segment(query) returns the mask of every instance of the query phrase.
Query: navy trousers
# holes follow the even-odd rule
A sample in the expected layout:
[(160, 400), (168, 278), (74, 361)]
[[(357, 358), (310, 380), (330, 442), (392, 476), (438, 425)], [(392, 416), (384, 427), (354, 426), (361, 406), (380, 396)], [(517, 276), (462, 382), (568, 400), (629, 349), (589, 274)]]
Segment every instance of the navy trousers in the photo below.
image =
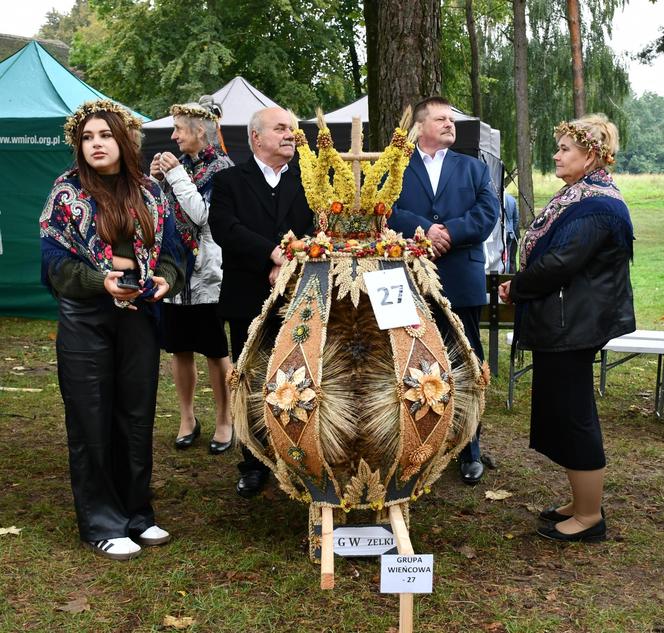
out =
[[(468, 307), (451, 308), (453, 312), (458, 315), (463, 324), (466, 336), (475, 353), (481, 362), (485, 360), (481, 341), (479, 324), (482, 306), (470, 306)], [(463, 448), (459, 455), (459, 460), (463, 462), (472, 461), (480, 461), (481, 457), (481, 453), (479, 439), (481, 427), (479, 425), (476, 433), (469, 443)], [(450, 325), (441, 308), (436, 304), (432, 302), (430, 305), (435, 321), (444, 340), (450, 329)]]

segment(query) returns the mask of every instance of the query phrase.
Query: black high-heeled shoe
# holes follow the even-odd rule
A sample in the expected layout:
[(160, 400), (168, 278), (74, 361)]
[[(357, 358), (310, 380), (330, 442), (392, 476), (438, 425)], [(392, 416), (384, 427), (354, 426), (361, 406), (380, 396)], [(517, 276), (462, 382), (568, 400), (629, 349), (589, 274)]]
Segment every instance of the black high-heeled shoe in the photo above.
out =
[(231, 437), (227, 442), (221, 442), (211, 439), (209, 446), (209, 453), (212, 455), (219, 455), (225, 452), (230, 449), (234, 442), (234, 438), (235, 432), (233, 427)]
[(201, 432), (201, 426), (197, 418), (195, 418), (195, 425), (193, 430), (190, 434), (182, 436), (176, 438), (175, 443), (175, 448), (179, 450), (183, 450), (187, 449), (191, 447), (195, 439), (199, 437)]

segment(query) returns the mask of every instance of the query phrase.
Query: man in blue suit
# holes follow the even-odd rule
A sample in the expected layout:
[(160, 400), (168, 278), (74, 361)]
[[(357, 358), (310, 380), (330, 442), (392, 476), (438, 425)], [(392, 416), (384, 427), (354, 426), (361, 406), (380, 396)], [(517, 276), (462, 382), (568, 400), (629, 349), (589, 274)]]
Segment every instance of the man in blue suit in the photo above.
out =
[[(418, 226), (423, 227), (432, 243), (436, 262), (444, 293), (451, 303), (452, 309), (460, 318), (470, 343), (480, 360), (484, 358), (479, 329), (481, 307), (486, 303), (486, 289), (483, 245), (499, 218), (500, 204), (490, 180), (489, 171), (486, 165), (473, 157), (457, 153), (449, 149), (456, 140), (454, 113), (448, 101), (440, 97), (428, 97), (414, 107), (414, 120), (420, 124), (420, 133), (416, 149), (404, 174), (402, 192), (394, 207), (388, 226), (410, 238)], [(461, 477), (464, 482), (473, 485), (479, 482), (483, 474), (478, 430), (477, 434), (461, 452), (459, 458)], [(442, 335), (448, 331), (448, 322), (435, 304), (432, 311)]]

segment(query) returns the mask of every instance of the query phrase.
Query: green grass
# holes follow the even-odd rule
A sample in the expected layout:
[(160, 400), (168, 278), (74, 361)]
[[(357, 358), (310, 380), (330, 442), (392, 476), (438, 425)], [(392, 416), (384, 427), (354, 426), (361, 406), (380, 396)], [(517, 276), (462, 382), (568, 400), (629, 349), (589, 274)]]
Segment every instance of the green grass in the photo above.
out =
[[(307, 560), (307, 507), (290, 500), (273, 486), (262, 499), (246, 502), (235, 495), (237, 450), (218, 458), (207, 455), (205, 442), (212, 433), (213, 405), (210, 392), (199, 390), (197, 408), (204, 426), (202, 440), (187, 452), (174, 451), (172, 444), (178, 425), (176, 396), (165, 354), (162, 363), (155, 432), (153, 490), (158, 521), (175, 535), (172, 543), (124, 564), (102, 559), (79, 547), (69, 483), (63, 411), (57, 384), (54, 344), (55, 322), (0, 318), (0, 386), (42, 388), (40, 393), (0, 391), (0, 527), (19, 526), (22, 534), (0, 536), (0, 632), (144, 633), (163, 630), (164, 615), (194, 617), (190, 632), (384, 633), (398, 629), (398, 597), (379, 593), (379, 561), (336, 559), (336, 589), (325, 593), (319, 590), (319, 568)], [(418, 633), (495, 632), (524, 633), (651, 633), (664, 631), (664, 547), (664, 422), (653, 416), (655, 365), (652, 357), (640, 357), (609, 373), (607, 396), (598, 400), (608, 458), (605, 504), (610, 540), (594, 546), (561, 546), (537, 539), (533, 534), (538, 508), (566, 497), (566, 476), (546, 459), (528, 449), (529, 379), (518, 382), (514, 410), (506, 411), (507, 346), (501, 342), (500, 373), (489, 389), (482, 445), (498, 462), (476, 489), (460, 485), (453, 463), (430, 493), (411, 506), (411, 536), (416, 552), (435, 554), (434, 593), (415, 598), (415, 629)], [(664, 235), (664, 177), (618, 177), (634, 217), (637, 239), (633, 270), (638, 326), (663, 328), (662, 266), (654, 266)], [(77, 614), (57, 609), (71, 600), (84, 595), (91, 609)], [(504, 501), (486, 501), (485, 490), (505, 488), (514, 494)], [(540, 201), (558, 185), (552, 181), (537, 181)]]

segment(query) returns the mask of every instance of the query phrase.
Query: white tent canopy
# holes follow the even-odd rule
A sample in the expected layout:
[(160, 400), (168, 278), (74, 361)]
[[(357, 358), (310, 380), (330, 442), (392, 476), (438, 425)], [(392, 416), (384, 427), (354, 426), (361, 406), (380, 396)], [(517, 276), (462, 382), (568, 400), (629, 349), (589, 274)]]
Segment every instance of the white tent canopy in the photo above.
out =
[[(223, 111), (222, 126), (246, 126), (252, 114), (258, 110), (267, 107), (273, 107), (279, 105), (253, 86), (241, 76), (237, 76), (212, 95), (215, 101), (221, 105)], [(144, 124), (143, 128), (172, 128), (174, 123), (171, 115)]]

